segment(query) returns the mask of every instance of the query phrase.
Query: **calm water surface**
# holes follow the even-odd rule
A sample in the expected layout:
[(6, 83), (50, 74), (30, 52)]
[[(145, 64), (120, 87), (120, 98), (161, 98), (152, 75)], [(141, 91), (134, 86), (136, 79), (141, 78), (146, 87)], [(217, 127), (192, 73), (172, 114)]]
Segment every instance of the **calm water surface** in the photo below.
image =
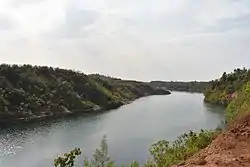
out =
[(100, 114), (96, 114), (86, 115), (75, 118), (62, 119), (51, 122), (44, 122), (33, 124), (20, 125), (6, 129), (1, 129), (0, 136), (0, 167), (47, 167), (52, 166), (54, 158), (60, 153), (66, 152), (75, 147), (80, 147), (86, 156), (90, 157), (96, 148), (98, 148), (103, 135), (108, 135), (109, 153), (113, 160), (119, 163), (127, 163), (136, 160), (143, 162), (149, 157), (148, 149), (153, 142), (160, 139), (172, 140), (183, 133), (189, 130), (212, 129), (220, 125), (224, 120), (223, 109), (219, 107), (208, 105), (203, 103), (203, 94), (198, 94), (174, 92), (172, 95), (164, 96), (154, 96), (142, 98), (130, 104), (117, 109)]

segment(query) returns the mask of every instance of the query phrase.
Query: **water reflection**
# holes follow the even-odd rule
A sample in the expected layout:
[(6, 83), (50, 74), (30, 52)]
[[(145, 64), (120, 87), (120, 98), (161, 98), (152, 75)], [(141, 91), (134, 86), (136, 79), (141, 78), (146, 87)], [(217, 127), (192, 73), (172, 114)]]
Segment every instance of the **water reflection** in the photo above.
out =
[(21, 124), (1, 130), (0, 139), (0, 166), (11, 167), (25, 167), (48, 166), (52, 166), (53, 158), (60, 153), (65, 152), (75, 147), (83, 148), (83, 151), (86, 156), (91, 156), (95, 149), (99, 145), (103, 135), (107, 135), (109, 144), (110, 156), (119, 163), (127, 163), (136, 159), (143, 163), (149, 156), (148, 150), (152, 142), (161, 139), (173, 140), (181, 134), (189, 130), (212, 129), (220, 125), (224, 118), (224, 108), (203, 103), (203, 95), (195, 93), (194, 94), (188, 93), (174, 92), (169, 96), (153, 96), (140, 99), (133, 103), (122, 107), (118, 109), (103, 113), (86, 114), (81, 116), (35, 123), (29, 124)]

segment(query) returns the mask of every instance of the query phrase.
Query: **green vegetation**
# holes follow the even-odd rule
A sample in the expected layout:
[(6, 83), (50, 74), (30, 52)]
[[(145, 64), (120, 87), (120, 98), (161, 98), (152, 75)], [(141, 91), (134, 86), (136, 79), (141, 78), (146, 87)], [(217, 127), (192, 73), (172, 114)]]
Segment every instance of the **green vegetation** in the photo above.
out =
[(237, 92), (241, 91), (242, 87), (248, 82), (250, 81), (250, 70), (248, 70), (245, 68), (243, 69), (235, 69), (234, 72), (228, 74), (224, 72), (221, 78), (213, 81), (209, 82), (209, 86), (205, 91), (204, 93), (205, 97), (205, 101), (210, 102), (208, 103), (221, 104), (227, 106), (234, 98), (237, 94)]
[[(89, 160), (86, 158), (85, 158), (83, 166), (86, 167), (93, 167), (91, 166), (98, 167), (110, 167), (114, 166), (114, 162), (110, 160), (109, 156), (108, 155), (108, 146), (106, 136), (104, 136), (101, 142), (100, 148), (98, 150), (97, 148), (95, 152), (93, 155), (93, 160)], [(75, 161), (78, 155), (79, 156), (80, 156), (82, 152), (81, 151), (79, 148), (76, 148), (74, 149), (68, 153), (66, 153), (62, 156), (60, 156), (54, 160), (54, 166), (57, 167), (74, 167)]]
[[(42, 67), (26, 65), (21, 66), (1, 64), (0, 67), (0, 122), (4, 122), (20, 120), (30, 120), (75, 113), (78, 112), (88, 112), (96, 110), (116, 108), (131, 101), (143, 96), (158, 94), (170, 94), (166, 89), (181, 91), (201, 92), (207, 86), (204, 92), (206, 102), (223, 105), (227, 107), (227, 121), (232, 121), (238, 116), (244, 115), (250, 111), (250, 70), (245, 69), (237, 69), (233, 72), (228, 74), (224, 73), (220, 79), (209, 82), (162, 82), (156, 81), (147, 83), (117, 79), (96, 74), (92, 75), (86, 75), (82, 73), (70, 70), (48, 67)], [(162, 140), (154, 143), (150, 149), (152, 159), (148, 160), (144, 165), (146, 167), (167, 167), (184, 161), (195, 153), (209, 145), (220, 131), (206, 131), (202, 130), (198, 134), (191, 131), (179, 137), (173, 142)], [(101, 143), (101, 147), (94, 152), (92, 160), (85, 159), (82, 166), (87, 167), (111, 167), (120, 166), (110, 159), (108, 155), (108, 147), (106, 137), (104, 137)], [(74, 167), (76, 158), (82, 154), (80, 148), (75, 149), (55, 159), (54, 164), (55, 167)], [(136, 167), (140, 167), (139, 163), (136, 161), (127, 166)]]
[(241, 69), (235, 69), (234, 72), (228, 74), (224, 73), (223, 73), (222, 77), (218, 80), (211, 81), (210, 83), (210, 87), (207, 88), (204, 94), (205, 96), (205, 101), (211, 103), (224, 105), (227, 109), (226, 116), (228, 122), (230, 122), (234, 120), (237, 116), (241, 116), (245, 114), (250, 111), (250, 71), (245, 68)]
[(203, 93), (203, 92), (208, 85), (208, 82), (199, 82), (195, 81), (189, 82), (176, 82), (170, 81), (172, 82), (157, 81), (154, 81), (150, 82), (151, 85), (158, 88), (162, 88), (173, 91), (181, 91), (194, 92), (198, 92)]
[(209, 145), (214, 138), (215, 138), (218, 133), (218, 131), (207, 131), (201, 130), (201, 132), (199, 133), (195, 133), (191, 131), (188, 133), (186, 133), (179, 137), (172, 144), (168, 141), (163, 140), (156, 143), (151, 146), (150, 152), (153, 157), (154, 163), (155, 163), (157, 167), (167, 167), (181, 162), (185, 160), (193, 155), (201, 149), (202, 149)]
[(228, 108), (227, 109), (226, 116), (228, 122), (230, 122), (234, 120), (237, 116), (241, 116), (250, 111), (250, 71), (245, 68), (241, 69), (236, 69), (231, 73), (228, 74), (224, 72), (220, 79), (216, 80), (210, 82), (210, 85), (206, 90), (204, 94), (205, 96), (205, 101), (211, 103), (223, 105)]
[(62, 156), (55, 159), (54, 162), (54, 166), (57, 167), (74, 167), (76, 157), (80, 155), (81, 155), (81, 150), (78, 148), (76, 148), (74, 149), (68, 153), (66, 153)]
[(116, 108), (140, 97), (155, 94), (168, 94), (171, 92), (155, 89), (147, 83), (133, 81), (129, 81), (98, 75), (86, 75), (82, 73), (71, 70), (41, 66), (43, 67), (27, 65), (22, 66), (1, 64), (0, 67), (0, 122), (8, 122), (20, 120), (26, 121), (34, 119), (38, 119), (75, 113), (78, 112), (85, 112), (103, 109), (109, 109)]
[[(200, 150), (204, 148), (211, 143), (211, 141), (215, 138), (219, 131), (207, 131), (201, 130), (201, 133), (195, 133), (192, 131), (186, 133), (179, 137), (174, 142), (170, 143), (169, 141), (163, 140), (159, 141), (155, 143), (151, 146), (150, 151), (152, 158), (146, 162), (143, 166), (148, 167), (168, 167), (175, 164), (179, 163), (185, 160), (193, 155)], [(92, 160), (85, 159), (82, 166), (87, 167), (109, 167), (126, 166), (124, 165), (118, 165), (108, 157), (108, 147), (106, 137), (104, 137), (101, 143), (101, 147), (93, 154), (94, 159)], [(81, 154), (80, 149), (75, 149), (70, 152), (63, 155), (65, 156), (56, 158), (54, 162), (55, 167), (74, 167), (75, 157)], [(142, 165), (135, 161), (128, 165), (130, 167), (138, 167)]]
[[(237, 69), (233, 72), (229, 74), (224, 73), (220, 79), (209, 82), (209, 86), (206, 88), (204, 93), (205, 97), (205, 101), (210, 103), (223, 105), (227, 107), (226, 117), (229, 122), (234, 120), (237, 116), (241, 116), (247, 114), (250, 110), (250, 70), (248, 70), (244, 69)], [(204, 148), (209, 145), (212, 141), (220, 132), (220, 130), (208, 131), (201, 130), (201, 133), (195, 133), (191, 131), (179, 137), (173, 142), (162, 140), (154, 143), (150, 149), (152, 159), (148, 160), (144, 165), (146, 167), (168, 167), (172, 165), (180, 163), (184, 161), (193, 155), (200, 150)], [(82, 166), (90, 167), (94, 166), (103, 167), (111, 167), (120, 166), (111, 161), (107, 158), (107, 154), (106, 147), (101, 147), (101, 149), (94, 154), (94, 160), (91, 161), (85, 160), (85, 164)], [(138, 162), (134, 162), (127, 166), (136, 167), (142, 166)], [(107, 145), (106, 141), (101, 143), (107, 146)], [(163, 85), (158, 85), (154, 83), (155, 87)], [(104, 159), (108, 161), (99, 161)], [(97, 152), (99, 156), (95, 156)], [(75, 158), (74, 153), (72, 158)]]
[(248, 113), (250, 112), (250, 82), (247, 82), (237, 93), (237, 97), (232, 100), (227, 107), (226, 117), (229, 122), (231, 122), (238, 116), (243, 116)]

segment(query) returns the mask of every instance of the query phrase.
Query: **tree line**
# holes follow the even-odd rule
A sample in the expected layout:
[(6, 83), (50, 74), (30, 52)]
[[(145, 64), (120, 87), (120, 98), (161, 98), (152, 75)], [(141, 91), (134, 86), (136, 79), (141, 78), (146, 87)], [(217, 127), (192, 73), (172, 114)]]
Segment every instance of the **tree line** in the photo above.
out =
[(18, 120), (22, 120), (26, 121), (30, 120), (63, 115), (79, 112), (88, 112), (98, 110), (115, 108), (127, 103), (140, 97), (155, 94), (169, 94), (168, 91), (159, 90), (154, 88), (147, 83), (132, 81), (128, 81), (95, 74), (96, 75), (87, 75), (82, 72), (64, 69), (48, 67), (46, 66), (14, 65), (0, 64), (0, 122), (5, 122)]

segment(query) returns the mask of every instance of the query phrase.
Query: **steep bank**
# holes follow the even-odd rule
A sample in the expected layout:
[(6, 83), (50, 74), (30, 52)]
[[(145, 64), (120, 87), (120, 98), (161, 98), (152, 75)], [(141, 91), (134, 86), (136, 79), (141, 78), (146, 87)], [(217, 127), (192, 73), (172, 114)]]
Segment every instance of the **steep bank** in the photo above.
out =
[(238, 120), (225, 131), (221, 134), (206, 148), (202, 150), (189, 159), (185, 162), (176, 166), (183, 167), (238, 167), (244, 167), (242, 166), (249, 167), (250, 165), (250, 115), (247, 115)]
[(170, 92), (164, 90), (156, 89), (147, 83), (123, 80), (99, 75), (86, 75), (80, 72), (70, 70), (48, 67), (43, 66), (43, 67), (27, 65), (20, 66), (14, 65), (8, 65), (2, 64), (0, 67), (0, 122), (25, 121), (65, 115), (84, 112), (89, 112), (97, 110), (112, 109), (128, 103), (140, 97), (151, 95), (157, 95), (170, 94)]
[(248, 70), (245, 68), (241, 69), (235, 69), (232, 73), (228, 73), (228, 74), (224, 72), (220, 79), (217, 79), (209, 82), (209, 84), (204, 93), (205, 97), (205, 101), (210, 103), (219, 104), (226, 106), (236, 97), (237, 93), (241, 93), (240, 92), (245, 84), (250, 81), (250, 70)]
[(227, 117), (227, 121), (231, 122), (232, 121), (239, 115), (243, 115), (243, 114), (248, 112), (250, 108), (250, 69), (248, 70), (244, 68), (245, 69), (236, 69), (231, 73), (228, 74), (224, 73), (223, 74), (221, 78), (210, 82), (210, 86), (206, 89), (204, 93), (205, 97), (205, 101), (211, 103), (216, 104), (223, 105), (228, 108), (227, 109), (226, 115)]
[(233, 167), (250, 166), (250, 70), (242, 69), (237, 69), (232, 73), (228, 74), (224, 73), (220, 79), (211, 82), (211, 86), (206, 90), (205, 95), (205, 101), (212, 103), (219, 104), (226, 106), (227, 110), (226, 114), (228, 125), (226, 129), (206, 148), (202, 150), (189, 159), (185, 162), (178, 165), (178, 166), (189, 167), (207, 166), (208, 167)]

